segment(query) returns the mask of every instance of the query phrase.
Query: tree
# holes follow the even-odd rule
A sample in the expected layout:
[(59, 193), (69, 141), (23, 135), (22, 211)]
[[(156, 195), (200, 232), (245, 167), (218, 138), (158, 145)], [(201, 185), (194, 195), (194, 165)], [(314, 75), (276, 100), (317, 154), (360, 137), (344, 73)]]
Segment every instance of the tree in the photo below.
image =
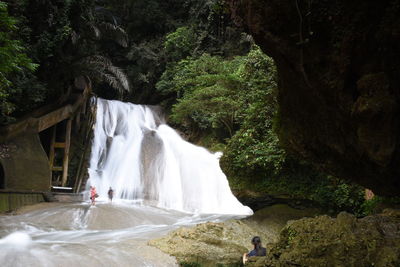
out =
[[(33, 63), (32, 61), (25, 52), (25, 48), (20, 40), (16, 39), (16, 33), (18, 30), (16, 18), (9, 16), (6, 3), (0, 1), (0, 124), (4, 124), (12, 120), (11, 114), (16, 108), (18, 104), (13, 101), (13, 94), (19, 91), (12, 87), (15, 87), (21, 77), (31, 75), (38, 65)], [(35, 99), (39, 102), (43, 99)]]
[(181, 125), (193, 132), (199, 129), (209, 132), (215, 130), (222, 132), (222, 137), (232, 137), (237, 119), (236, 114), (240, 108), (240, 104), (235, 96), (240, 91), (242, 84), (236, 72), (241, 61), (241, 57), (231, 60), (225, 60), (218, 56), (212, 56), (204, 54), (198, 58), (188, 58), (170, 66), (157, 84), (157, 89), (162, 93), (166, 94), (175, 93), (178, 98), (177, 103), (173, 105), (172, 109), (171, 118), (173, 122)]

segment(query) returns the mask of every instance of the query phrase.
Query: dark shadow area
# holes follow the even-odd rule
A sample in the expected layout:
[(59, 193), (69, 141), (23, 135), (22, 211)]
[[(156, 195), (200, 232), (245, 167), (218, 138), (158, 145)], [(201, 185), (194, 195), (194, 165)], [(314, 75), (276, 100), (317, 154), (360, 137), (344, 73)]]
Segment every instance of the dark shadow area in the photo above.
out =
[(5, 175), (3, 167), (1, 163), (0, 164), (0, 189), (5, 189)]

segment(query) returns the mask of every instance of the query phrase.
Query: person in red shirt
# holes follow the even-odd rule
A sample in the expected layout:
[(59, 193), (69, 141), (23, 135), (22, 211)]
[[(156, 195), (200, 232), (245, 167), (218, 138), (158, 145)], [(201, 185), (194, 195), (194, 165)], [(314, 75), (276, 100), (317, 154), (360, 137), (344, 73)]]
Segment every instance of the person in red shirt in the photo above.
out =
[(98, 196), (98, 194), (97, 194), (95, 186), (90, 186), (90, 195), (91, 205), (95, 205), (95, 200)]

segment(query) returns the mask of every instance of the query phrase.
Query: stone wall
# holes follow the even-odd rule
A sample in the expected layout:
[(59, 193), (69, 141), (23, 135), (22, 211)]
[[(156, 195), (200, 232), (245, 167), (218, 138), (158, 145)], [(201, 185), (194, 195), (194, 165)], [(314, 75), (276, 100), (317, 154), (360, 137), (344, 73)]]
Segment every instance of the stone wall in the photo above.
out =
[(51, 181), (51, 173), (47, 156), (40, 142), (39, 135), (35, 133), (33, 134), (25, 134), (14, 138), (2, 145), (3, 148), (0, 157), (0, 162), (3, 168), (4, 174), (4, 185), (6, 189), (13, 190), (45, 191), (50, 191)]
[(13, 211), (21, 207), (26, 205), (30, 205), (42, 202), (44, 202), (44, 198), (42, 194), (40, 193), (17, 192), (8, 191), (8, 192), (4, 191), (0, 191), (0, 213)]

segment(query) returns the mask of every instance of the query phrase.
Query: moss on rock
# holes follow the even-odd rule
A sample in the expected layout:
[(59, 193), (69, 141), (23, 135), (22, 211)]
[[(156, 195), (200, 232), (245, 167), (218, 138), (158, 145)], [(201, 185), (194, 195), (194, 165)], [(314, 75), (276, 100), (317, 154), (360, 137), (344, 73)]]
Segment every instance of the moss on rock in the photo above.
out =
[(261, 237), (263, 244), (266, 244), (278, 241), (279, 232), (285, 225), (287, 221), (304, 217), (305, 216), (313, 216), (317, 211), (314, 209), (297, 210), (286, 205), (275, 205), (258, 211), (252, 216), (243, 220), (231, 220), (221, 223), (216, 223), (210, 222), (197, 225), (193, 227), (183, 227), (170, 233), (166, 236), (155, 240), (151, 240), (148, 244), (158, 248), (166, 253), (176, 257), (179, 262), (194, 263), (200, 263), (204, 266), (215, 266), (218, 264), (223, 264), (228, 265), (240, 263), (242, 255), (252, 249), (250, 241), (252, 237), (257, 235)]
[(240, 256), (251, 248), (250, 240), (253, 235), (260, 235), (267, 248), (267, 257), (251, 257), (246, 266), (257, 267), (263, 266), (272, 267), (300, 266), (315, 267), (319, 266), (334, 267), (340, 266), (347, 267), (365, 267), (369, 266), (386, 267), (393, 267), (400, 266), (400, 210), (386, 209), (383, 213), (358, 219), (353, 215), (343, 212), (335, 218), (324, 215), (311, 218), (299, 218), (315, 214), (316, 210), (298, 211), (284, 205), (276, 205), (257, 212), (254, 216), (243, 220), (233, 220), (222, 223), (205, 223), (192, 227), (181, 228), (160, 239), (149, 241), (150, 245), (157, 247), (164, 252), (176, 257), (179, 262), (194, 262), (199, 263), (203, 266), (218, 266), (218, 264), (234, 264), (240, 262)]
[(211, 223), (211, 222), (200, 224), (192, 228), (186, 227), (181, 228), (160, 239), (150, 241), (149, 244), (158, 248), (164, 252), (176, 257), (181, 262), (198, 262), (207, 265), (212, 265), (217, 263), (224, 264), (228, 264), (240, 262), (240, 258), (242, 254), (248, 251), (249, 239), (254, 235), (265, 236), (259, 232), (240, 221), (234, 220), (222, 223)]
[(400, 265), (400, 210), (385, 210), (384, 213), (359, 219), (352, 215), (344, 212), (339, 214), (336, 218), (332, 218), (325, 215), (312, 218), (306, 218), (289, 222), (285, 228), (281, 231), (279, 243), (271, 244), (268, 248), (269, 253), (266, 257), (255, 258), (247, 265), (250, 266), (328, 266), (378, 266), (383, 267)]

